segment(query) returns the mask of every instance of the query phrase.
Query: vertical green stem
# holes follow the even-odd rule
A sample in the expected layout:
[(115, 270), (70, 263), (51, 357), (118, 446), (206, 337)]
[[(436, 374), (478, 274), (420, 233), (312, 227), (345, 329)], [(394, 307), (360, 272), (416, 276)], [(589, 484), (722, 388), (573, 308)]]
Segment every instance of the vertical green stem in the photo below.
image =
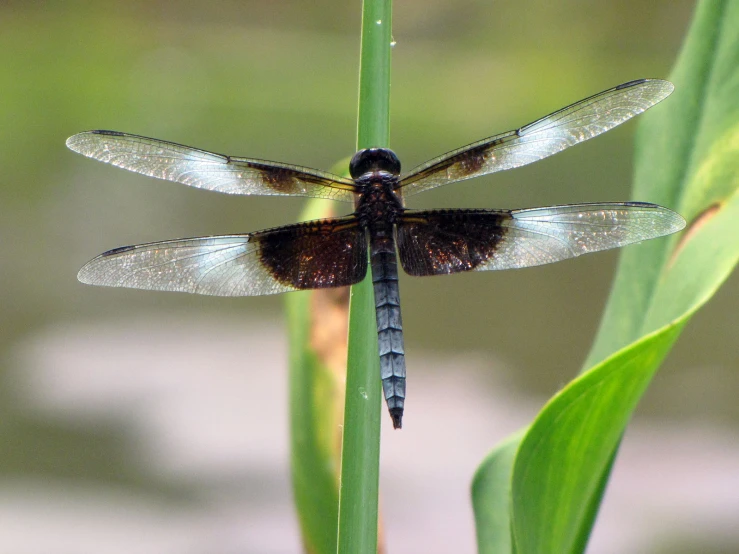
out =
[(359, 93), (358, 124), (358, 133), (357, 148), (384, 147), (389, 146), (389, 108), (390, 92), (391, 34), (391, 0), (365, 0), (363, 6)]
[[(377, 554), (380, 433), (380, 422), (382, 402), (372, 279), (367, 277), (361, 284), (352, 287), (350, 310), (348, 363), (339, 503), (338, 552), (342, 554)], [(391, 0), (364, 0), (363, 6), (358, 119), (358, 149), (374, 146), (383, 147), (388, 145), (389, 131), (390, 56), (391, 42)]]

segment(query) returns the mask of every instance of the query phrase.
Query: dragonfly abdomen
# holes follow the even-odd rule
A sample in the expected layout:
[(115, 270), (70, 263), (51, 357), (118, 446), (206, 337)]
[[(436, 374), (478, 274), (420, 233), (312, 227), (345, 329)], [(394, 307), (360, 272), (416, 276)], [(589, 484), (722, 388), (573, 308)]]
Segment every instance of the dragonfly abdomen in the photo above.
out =
[(385, 399), (395, 428), (401, 428), (404, 404), (406, 375), (399, 295), (397, 263), (394, 241), (391, 232), (371, 239), (371, 267), (375, 300), (381, 377)]

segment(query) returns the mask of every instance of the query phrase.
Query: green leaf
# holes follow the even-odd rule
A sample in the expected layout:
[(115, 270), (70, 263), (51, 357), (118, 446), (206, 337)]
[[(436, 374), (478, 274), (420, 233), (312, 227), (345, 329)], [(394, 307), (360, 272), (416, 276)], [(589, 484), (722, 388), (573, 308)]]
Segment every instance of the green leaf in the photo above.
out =
[[(313, 291), (287, 295), (285, 300), (288, 318), (290, 361), (290, 394), (291, 466), (294, 497), (306, 551), (315, 554), (335, 554), (338, 523), (338, 476), (340, 411), (342, 388), (336, 378), (334, 368), (330, 367), (325, 352), (325, 347), (346, 350), (346, 335), (334, 337), (336, 344), (322, 347), (314, 341), (314, 327), (327, 322), (316, 320), (315, 303), (327, 291)], [(310, 200), (301, 216), (301, 220), (321, 219), (330, 216), (330, 202), (323, 200)], [(338, 313), (333, 317), (345, 318), (346, 314)]]
[(478, 550), (480, 554), (490, 554), (511, 552), (510, 520), (508, 511), (509, 505), (512, 467), (517, 450), (524, 433), (520, 432), (508, 438), (487, 456), (474, 477), (472, 487), (472, 499), (475, 510), (475, 516)]
[(602, 492), (604, 475), (629, 417), (655, 371), (678, 335), (682, 325), (673, 325), (627, 349), (574, 381), (548, 404), (529, 429), (519, 447), (514, 464), (511, 493), (512, 497), (512, 530), (517, 553), (546, 552), (581, 552), (589, 530), (583, 531), (583, 524), (591, 525), (597, 508), (592, 500)]
[[(677, 89), (668, 100), (645, 115), (637, 136), (634, 199), (646, 199), (672, 207), (691, 223), (717, 202), (725, 202), (736, 189), (736, 138), (739, 109), (736, 96), (739, 85), (739, 46), (736, 38), (739, 21), (738, 7), (730, 2), (711, 0), (699, 3), (694, 20), (678, 62), (671, 77)], [(612, 353), (688, 311), (697, 300), (677, 303), (657, 301), (657, 287), (669, 254), (680, 237), (676, 236), (669, 240), (651, 242), (623, 251), (614, 285), (599, 332), (584, 367), (590, 367)], [(713, 276), (709, 268), (697, 267), (686, 276), (678, 274), (679, 281), (700, 272), (708, 289), (714, 289), (722, 280), (723, 270), (717, 267)], [(669, 307), (670, 313), (660, 313)]]
[[(643, 116), (637, 139), (635, 198), (664, 204), (677, 210), (691, 222), (688, 229), (678, 236), (628, 248), (622, 255), (615, 282), (601, 327), (585, 367), (590, 367), (551, 400), (523, 436), (517, 449), (515, 438), (496, 449), (479, 468), (473, 484), (473, 500), (477, 517), (479, 552), (576, 553), (584, 551), (623, 431), (639, 400), (667, 353), (692, 315), (708, 301), (739, 261), (739, 101), (739, 3), (705, 0), (697, 6), (695, 18), (671, 79), (677, 91), (662, 105)], [(503, 505), (502, 493), (509, 503), (506, 517), (484, 517), (492, 507)], [(498, 549), (501, 534), (511, 533), (512, 548)], [(511, 475), (510, 485), (490, 490), (485, 484), (499, 481)]]

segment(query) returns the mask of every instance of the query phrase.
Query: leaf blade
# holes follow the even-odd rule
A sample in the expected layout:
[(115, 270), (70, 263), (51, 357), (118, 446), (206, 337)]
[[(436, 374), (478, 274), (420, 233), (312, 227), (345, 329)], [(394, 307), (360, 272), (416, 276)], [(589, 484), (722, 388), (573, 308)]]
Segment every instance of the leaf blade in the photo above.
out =
[[(739, 29), (739, 5), (731, 2), (704, 0), (697, 6), (695, 18), (672, 77), (677, 90), (670, 100), (643, 117), (637, 137), (635, 199), (652, 201), (675, 208), (692, 222), (684, 236), (647, 243), (623, 252), (603, 322), (584, 367), (590, 368), (551, 400), (524, 435), (513, 461), (510, 523), (513, 540), (510, 551), (579, 553), (584, 550), (625, 425), (660, 363), (693, 314), (707, 302), (739, 262), (739, 168), (735, 162), (739, 149), (739, 107), (734, 99), (739, 95), (739, 42), (733, 29)], [(491, 472), (509, 472), (505, 466), (485, 464), (478, 471), (478, 476)], [(512, 449), (509, 441), (494, 452)], [(486, 501), (500, 504), (500, 498)]]

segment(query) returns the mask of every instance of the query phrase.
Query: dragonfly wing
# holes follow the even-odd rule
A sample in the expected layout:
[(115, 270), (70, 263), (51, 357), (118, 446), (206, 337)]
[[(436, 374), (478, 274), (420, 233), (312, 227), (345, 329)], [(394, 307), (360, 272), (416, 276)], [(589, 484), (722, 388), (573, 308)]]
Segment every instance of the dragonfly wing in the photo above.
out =
[(85, 265), (78, 274), (78, 280), (87, 284), (152, 290), (177, 291), (218, 296), (255, 296), (310, 289), (336, 287), (354, 284), (362, 280), (367, 272), (367, 243), (364, 231), (353, 217), (307, 222), (249, 234), (207, 237), (165, 241), (113, 249), (98, 256)]
[(88, 157), (138, 173), (199, 188), (228, 194), (302, 196), (326, 198), (343, 201), (353, 201), (356, 188), (353, 181), (325, 172), (303, 167), (261, 160), (226, 156), (166, 141), (113, 131), (96, 130), (77, 134), (69, 138), (66, 143), (70, 149)]
[(418, 276), (448, 274), (469, 271), (502, 270), (541, 265), (556, 262), (588, 253), (615, 248), (674, 233), (685, 227), (685, 221), (679, 214), (655, 204), (629, 202), (623, 203), (580, 204), (517, 210), (470, 210), (406, 211), (397, 226), (397, 240), (401, 264), (408, 274)]
[(557, 153), (569, 147), (599, 135), (643, 112), (665, 98), (675, 89), (669, 81), (650, 79), (643, 79), (623, 84), (580, 101), (519, 129), (487, 138), (442, 155), (419, 166), (402, 178), (399, 187), (405, 196), (458, 181), (529, 164)]

